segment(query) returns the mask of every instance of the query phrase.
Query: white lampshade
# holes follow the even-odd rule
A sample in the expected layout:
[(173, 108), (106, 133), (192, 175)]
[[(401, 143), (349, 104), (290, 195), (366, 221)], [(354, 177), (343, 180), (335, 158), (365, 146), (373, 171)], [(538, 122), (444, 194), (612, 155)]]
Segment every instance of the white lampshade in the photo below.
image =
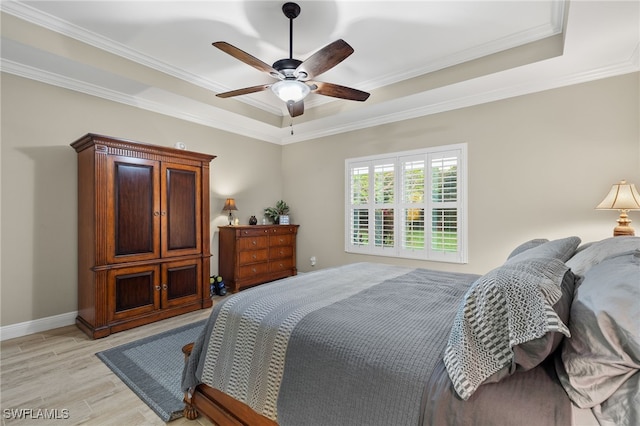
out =
[(640, 196), (634, 184), (628, 184), (624, 179), (619, 183), (613, 185), (610, 191), (603, 201), (595, 209), (632, 210), (640, 209)]
[(277, 82), (271, 86), (271, 89), (279, 98), (285, 102), (297, 102), (305, 98), (310, 92), (310, 88), (305, 84), (299, 81), (295, 80), (283, 80)]

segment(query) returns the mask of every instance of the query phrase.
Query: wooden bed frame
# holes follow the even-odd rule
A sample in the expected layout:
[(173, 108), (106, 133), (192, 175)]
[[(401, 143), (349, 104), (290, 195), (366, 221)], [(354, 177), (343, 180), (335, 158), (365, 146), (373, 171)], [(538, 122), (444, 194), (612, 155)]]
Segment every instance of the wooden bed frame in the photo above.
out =
[[(185, 407), (183, 411), (184, 417), (190, 420), (194, 420), (201, 414), (208, 418), (217, 425), (222, 426), (278, 426), (276, 422), (266, 417), (259, 414), (245, 404), (233, 398), (218, 390), (201, 383), (195, 390), (191, 398), (186, 392), (184, 397)], [(185, 356), (185, 363), (193, 350), (193, 342), (184, 346), (182, 350)]]

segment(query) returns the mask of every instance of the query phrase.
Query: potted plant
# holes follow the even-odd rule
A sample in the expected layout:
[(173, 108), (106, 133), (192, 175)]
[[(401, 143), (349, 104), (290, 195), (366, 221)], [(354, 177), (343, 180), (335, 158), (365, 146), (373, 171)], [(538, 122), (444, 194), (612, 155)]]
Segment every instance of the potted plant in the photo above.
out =
[(280, 215), (287, 215), (289, 211), (289, 207), (284, 200), (279, 200), (274, 207), (269, 207), (264, 209), (265, 216), (269, 218), (274, 224), (279, 224), (279, 219)]

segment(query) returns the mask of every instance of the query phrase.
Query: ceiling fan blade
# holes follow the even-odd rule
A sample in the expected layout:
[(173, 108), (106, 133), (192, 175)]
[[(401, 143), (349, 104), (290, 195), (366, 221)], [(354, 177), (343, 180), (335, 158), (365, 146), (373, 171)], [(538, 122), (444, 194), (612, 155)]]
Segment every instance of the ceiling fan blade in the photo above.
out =
[[(321, 95), (356, 101), (365, 101), (370, 95), (369, 93), (352, 88), (331, 83), (315, 81), (308, 81), (307, 83), (310, 87), (312, 92)], [(314, 90), (313, 86), (317, 87)]]
[(277, 78), (280, 73), (271, 66), (264, 62), (258, 59), (246, 52), (226, 42), (221, 41), (212, 43), (212, 45), (239, 60), (261, 71), (268, 73)]
[(301, 80), (311, 79), (327, 71), (337, 65), (354, 52), (354, 50), (348, 43), (341, 39), (340, 39), (324, 47), (315, 53), (301, 64), (297, 68), (294, 74), (300, 77)]
[(267, 89), (272, 85), (268, 84), (266, 85), (261, 85), (244, 88), (231, 91), (227, 92), (221, 93), (216, 94), (217, 97), (226, 98), (242, 95), (259, 92)]
[(289, 102), (287, 103), (287, 107), (292, 118), (298, 116), (302, 115), (304, 112), (304, 102), (305, 101), (301, 100), (297, 102)]

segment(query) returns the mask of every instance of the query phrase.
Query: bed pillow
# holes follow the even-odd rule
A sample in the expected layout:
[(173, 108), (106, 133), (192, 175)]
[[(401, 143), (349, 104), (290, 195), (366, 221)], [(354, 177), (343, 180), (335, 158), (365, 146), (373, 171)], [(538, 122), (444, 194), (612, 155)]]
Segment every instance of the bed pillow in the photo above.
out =
[[(559, 333), (569, 335), (568, 328), (555, 310), (554, 306), (562, 306), (566, 317), (573, 289), (573, 275), (560, 259), (540, 258), (505, 263), (474, 282), (463, 298), (455, 318), (445, 350), (444, 363), (456, 391), (462, 399), (467, 400), (481, 384), (497, 381), (517, 371), (518, 367), (515, 357), (517, 351), (522, 370), (532, 368), (547, 357), (559, 343), (553, 335)], [(549, 340), (535, 341), (548, 336)]]
[(592, 409), (597, 419), (601, 426), (635, 426), (640, 425), (640, 373), (635, 373), (605, 401), (601, 405), (597, 406)]
[(509, 255), (506, 259), (509, 259), (525, 251), (536, 247), (549, 241), (548, 239), (532, 239), (521, 244), (514, 249)]
[(573, 236), (565, 238), (549, 241), (515, 255), (506, 261), (508, 263), (519, 262), (524, 260), (540, 258), (546, 258), (557, 259), (563, 262), (565, 262), (572, 257), (581, 241), (579, 237)]
[(634, 250), (640, 250), (640, 237), (630, 236), (622, 236), (618, 237), (611, 237), (603, 240), (588, 244), (586, 248), (579, 248), (577, 252), (566, 263), (576, 275), (582, 276), (592, 267), (610, 256)]
[(604, 402), (623, 386), (630, 377), (639, 374), (640, 366), (640, 249), (611, 256), (588, 269), (581, 284), (576, 290), (571, 310), (569, 326), (572, 338), (562, 341), (561, 360), (556, 362), (556, 368), (561, 382), (572, 401), (581, 408), (590, 408)]

